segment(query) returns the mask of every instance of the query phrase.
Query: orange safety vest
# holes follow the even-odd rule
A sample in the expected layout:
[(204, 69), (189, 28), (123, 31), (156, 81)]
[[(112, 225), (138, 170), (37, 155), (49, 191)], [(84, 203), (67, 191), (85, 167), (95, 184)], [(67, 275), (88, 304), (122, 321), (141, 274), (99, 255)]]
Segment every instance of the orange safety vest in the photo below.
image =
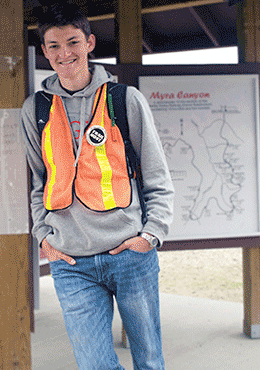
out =
[(124, 142), (119, 127), (112, 123), (108, 113), (107, 102), (107, 85), (105, 84), (96, 92), (91, 121), (84, 134), (80, 155), (78, 161), (77, 168), (74, 167), (75, 157), (73, 147), (72, 134), (62, 100), (59, 96), (54, 95), (50, 111), (49, 120), (42, 131), (42, 153), (47, 172), (47, 179), (44, 190), (43, 202), (46, 209), (51, 211), (65, 209), (72, 204), (74, 191), (77, 198), (87, 207), (95, 211), (105, 211), (117, 208), (127, 208), (131, 202), (131, 185), (128, 170)]

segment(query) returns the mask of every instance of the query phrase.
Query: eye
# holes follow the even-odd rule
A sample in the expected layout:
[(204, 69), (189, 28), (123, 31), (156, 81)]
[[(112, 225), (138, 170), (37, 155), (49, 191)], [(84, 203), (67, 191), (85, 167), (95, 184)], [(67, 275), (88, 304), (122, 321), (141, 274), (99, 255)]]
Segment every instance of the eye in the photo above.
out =
[(50, 44), (49, 49), (57, 49), (58, 47), (58, 45), (51, 45)]
[(70, 44), (72, 46), (76, 45), (77, 43), (78, 45), (78, 41), (71, 41)]

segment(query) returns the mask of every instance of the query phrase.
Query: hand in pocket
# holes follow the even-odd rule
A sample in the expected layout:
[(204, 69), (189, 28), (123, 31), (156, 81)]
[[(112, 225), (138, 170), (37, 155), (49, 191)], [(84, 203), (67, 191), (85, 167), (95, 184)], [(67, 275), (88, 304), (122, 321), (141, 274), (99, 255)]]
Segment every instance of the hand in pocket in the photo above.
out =
[(43, 249), (46, 256), (49, 261), (52, 262), (60, 260), (64, 260), (65, 261), (71, 265), (75, 265), (76, 263), (76, 261), (71, 257), (59, 251), (54, 248), (48, 243), (46, 239), (45, 238), (42, 242), (42, 249)]

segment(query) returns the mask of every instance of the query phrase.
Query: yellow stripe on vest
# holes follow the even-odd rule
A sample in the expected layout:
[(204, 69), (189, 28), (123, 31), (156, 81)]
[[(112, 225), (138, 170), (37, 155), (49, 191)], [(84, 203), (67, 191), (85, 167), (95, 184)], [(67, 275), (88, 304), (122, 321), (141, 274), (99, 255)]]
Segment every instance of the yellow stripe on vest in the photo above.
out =
[[(105, 143), (101, 146), (99, 146), (95, 148), (95, 153), (101, 170), (102, 176), (101, 182), (102, 194), (104, 205), (106, 210), (114, 208), (116, 208), (116, 205), (113, 192), (112, 185), (112, 170), (107, 157), (106, 152)], [(100, 126), (104, 127), (104, 110), (106, 102), (106, 86), (105, 84), (104, 95), (103, 93), (104, 101), (103, 99), (102, 119), (100, 125)]]
[(50, 181), (48, 185), (48, 189), (46, 203), (46, 209), (51, 210), (52, 208), (51, 203), (51, 199), (54, 183), (55, 185), (56, 175), (56, 165), (54, 164), (53, 157), (52, 147), (51, 138), (50, 124), (46, 127), (45, 132), (46, 136), (44, 146), (45, 144), (45, 151), (48, 162), (51, 168), (51, 177)]

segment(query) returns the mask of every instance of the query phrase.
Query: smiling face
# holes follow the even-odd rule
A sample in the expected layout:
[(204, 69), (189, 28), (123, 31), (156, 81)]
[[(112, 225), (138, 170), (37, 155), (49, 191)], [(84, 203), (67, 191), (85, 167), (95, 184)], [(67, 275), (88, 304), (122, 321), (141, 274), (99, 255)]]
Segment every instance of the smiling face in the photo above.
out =
[(44, 36), (44, 44), (42, 48), (45, 56), (49, 61), (52, 67), (57, 73), (63, 87), (70, 90), (79, 90), (85, 87), (90, 81), (91, 76), (88, 67), (88, 54), (95, 48), (95, 37), (92, 33), (87, 40), (85, 34), (80, 30), (71, 25), (60, 27), (53, 27), (47, 30)]

